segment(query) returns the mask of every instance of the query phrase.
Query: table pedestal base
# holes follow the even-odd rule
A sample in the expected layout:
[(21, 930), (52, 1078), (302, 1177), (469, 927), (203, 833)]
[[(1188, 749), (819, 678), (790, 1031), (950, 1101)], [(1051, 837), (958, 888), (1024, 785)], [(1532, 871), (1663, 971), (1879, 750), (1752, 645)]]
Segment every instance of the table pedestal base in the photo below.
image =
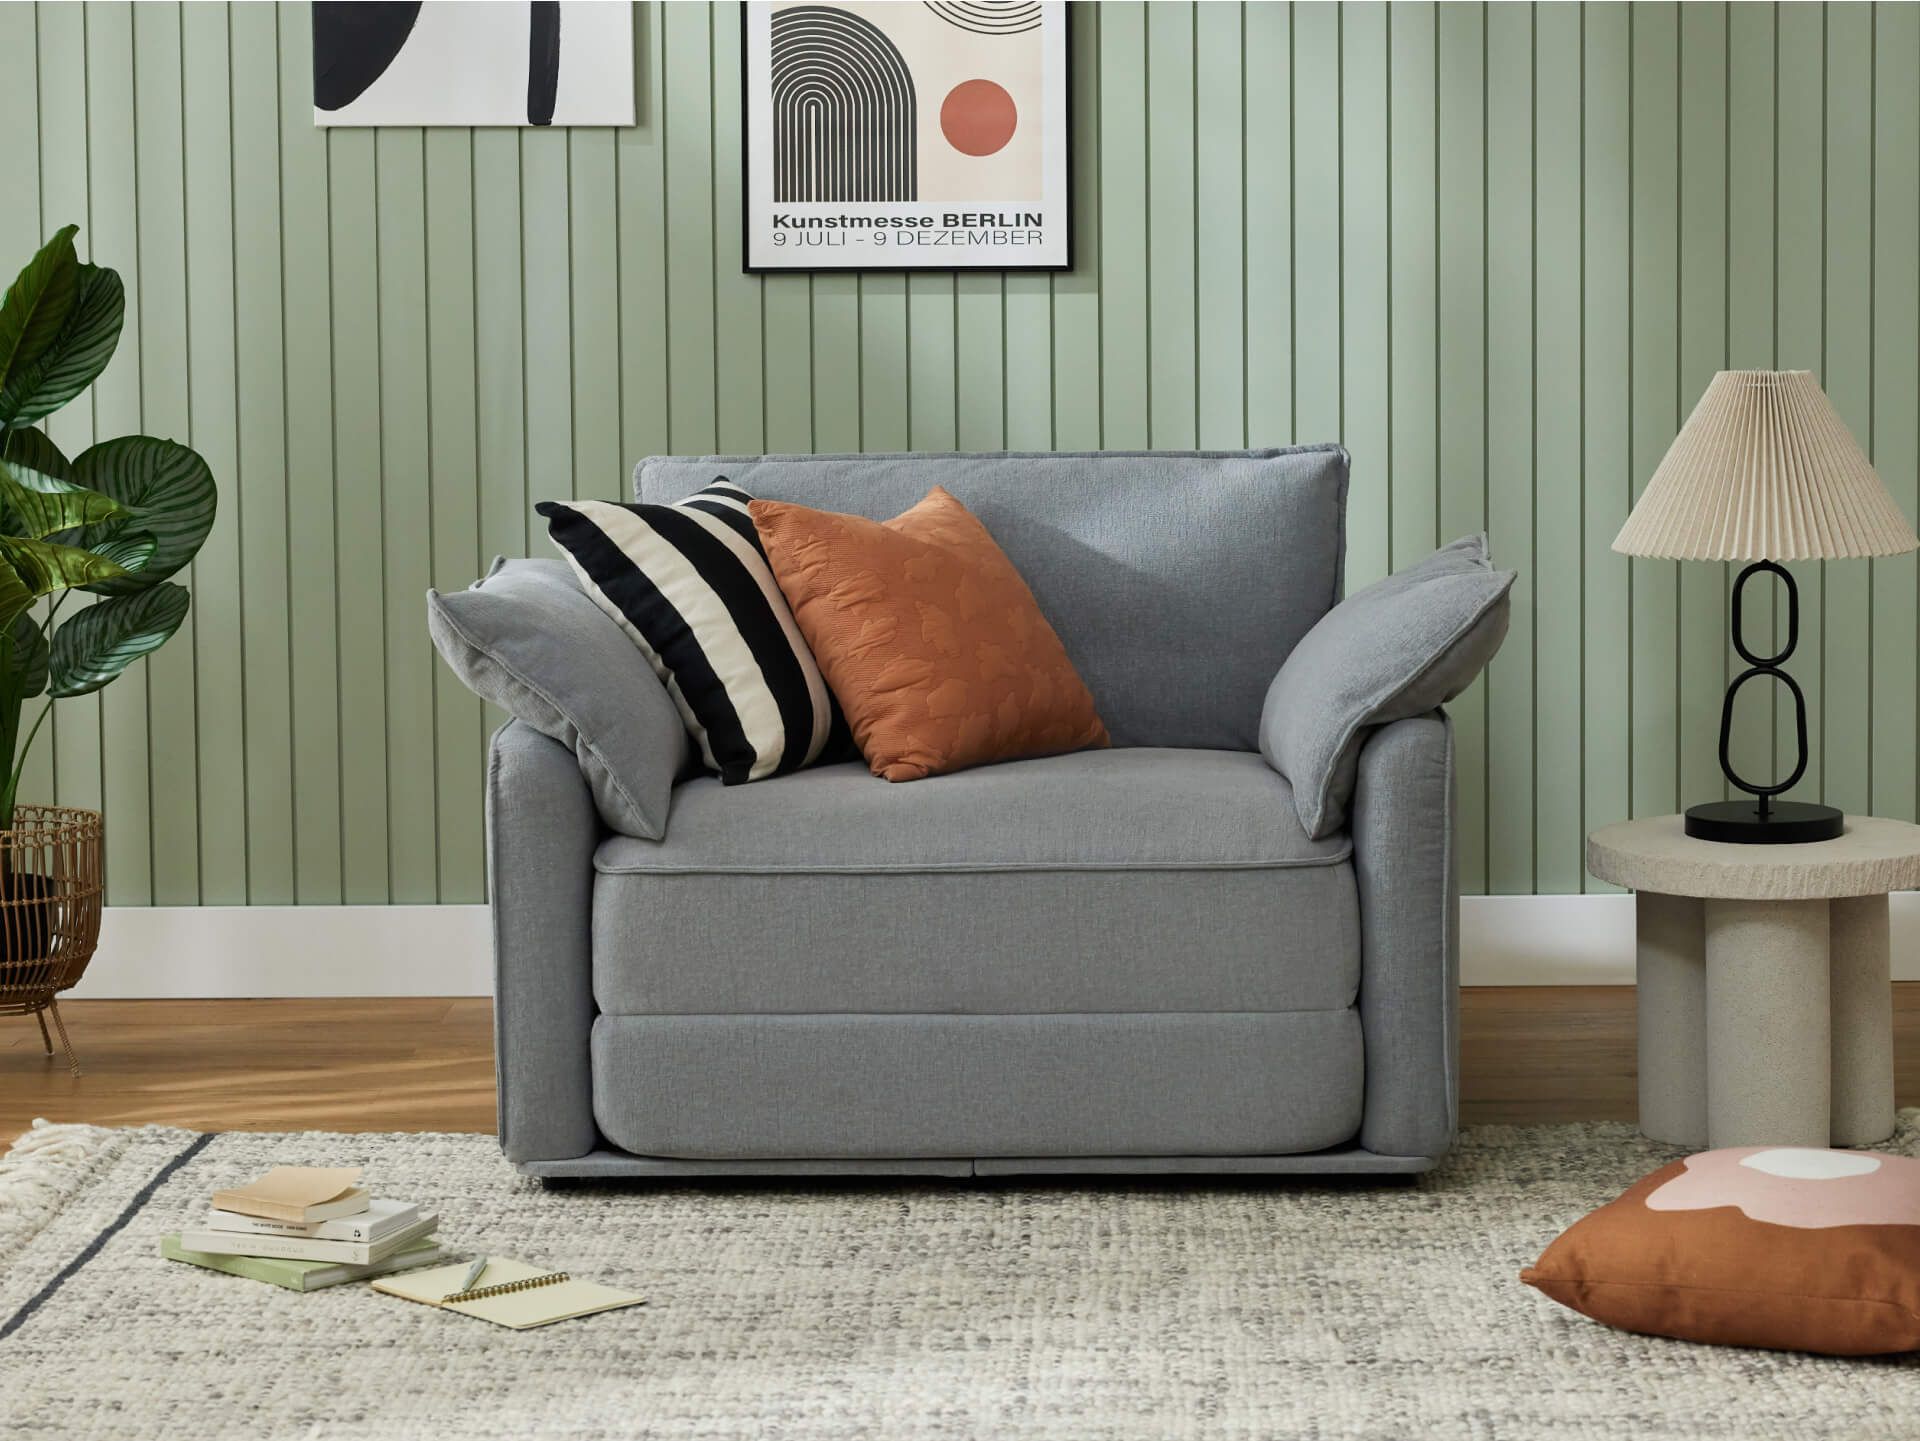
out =
[(1885, 1139), (1894, 1129), (1888, 907), (1885, 895), (1823, 901), (1700, 900), (1642, 891), (1637, 896), (1640, 1129), (1651, 1138), (1691, 1147), (1863, 1145)]

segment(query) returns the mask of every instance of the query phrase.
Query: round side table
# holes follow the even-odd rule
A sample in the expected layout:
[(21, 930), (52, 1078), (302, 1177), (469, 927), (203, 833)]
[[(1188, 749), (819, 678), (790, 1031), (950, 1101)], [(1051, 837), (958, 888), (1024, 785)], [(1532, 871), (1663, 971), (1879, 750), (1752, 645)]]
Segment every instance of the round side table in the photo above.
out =
[(1892, 820), (1849, 816), (1842, 837), (1808, 844), (1744, 845), (1690, 839), (1678, 814), (1608, 825), (1589, 834), (1585, 860), (1593, 876), (1636, 890), (1640, 1129), (1651, 1138), (1691, 1147), (1862, 1145), (1884, 1140), (1894, 1128), (1888, 891), (1920, 886), (1920, 826)]

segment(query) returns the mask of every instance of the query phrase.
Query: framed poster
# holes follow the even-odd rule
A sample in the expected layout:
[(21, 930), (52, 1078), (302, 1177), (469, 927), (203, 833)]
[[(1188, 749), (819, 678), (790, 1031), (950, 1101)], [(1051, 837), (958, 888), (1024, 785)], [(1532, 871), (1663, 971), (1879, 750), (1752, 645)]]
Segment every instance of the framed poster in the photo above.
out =
[(633, 15), (629, 0), (397, 0), (316, 0), (311, 9), (316, 126), (632, 126), (635, 118)]
[(751, 0), (743, 8), (745, 269), (751, 272), (858, 270), (1050, 270), (1070, 268), (1067, 4), (1028, 0), (842, 0), (842, 4)]

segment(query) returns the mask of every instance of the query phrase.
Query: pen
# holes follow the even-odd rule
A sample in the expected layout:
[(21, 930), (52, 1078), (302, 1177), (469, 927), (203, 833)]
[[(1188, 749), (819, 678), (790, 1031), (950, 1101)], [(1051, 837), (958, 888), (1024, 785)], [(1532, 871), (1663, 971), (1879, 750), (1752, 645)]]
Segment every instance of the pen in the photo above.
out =
[(463, 1293), (472, 1290), (487, 1268), (488, 1259), (484, 1256), (475, 1260), (470, 1267), (459, 1290)]

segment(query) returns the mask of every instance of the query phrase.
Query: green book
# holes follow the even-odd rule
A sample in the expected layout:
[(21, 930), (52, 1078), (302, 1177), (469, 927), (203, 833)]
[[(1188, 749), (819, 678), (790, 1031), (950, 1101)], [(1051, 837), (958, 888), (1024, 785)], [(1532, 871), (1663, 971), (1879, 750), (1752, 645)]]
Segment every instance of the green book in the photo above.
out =
[(433, 1263), (442, 1258), (442, 1246), (430, 1236), (379, 1262), (367, 1265), (216, 1254), (183, 1249), (178, 1232), (162, 1238), (161, 1254), (167, 1259), (285, 1287), (297, 1291), (310, 1291), (333, 1285), (380, 1276)]

